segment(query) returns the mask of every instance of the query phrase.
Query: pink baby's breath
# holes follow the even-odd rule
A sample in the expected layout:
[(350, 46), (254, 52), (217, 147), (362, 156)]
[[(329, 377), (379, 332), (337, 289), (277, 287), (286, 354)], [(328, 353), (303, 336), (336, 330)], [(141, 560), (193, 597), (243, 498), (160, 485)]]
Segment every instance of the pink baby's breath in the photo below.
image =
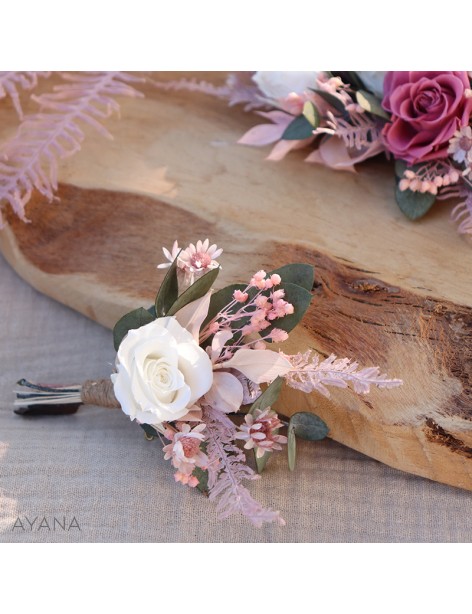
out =
[(245, 303), (247, 300), (249, 296), (247, 292), (243, 292), (239, 290), (235, 290), (233, 294), (233, 296), (234, 300), (240, 303)]
[(272, 341), (278, 343), (278, 342), (282, 342), (288, 339), (288, 333), (282, 329), (274, 328), (269, 335)]

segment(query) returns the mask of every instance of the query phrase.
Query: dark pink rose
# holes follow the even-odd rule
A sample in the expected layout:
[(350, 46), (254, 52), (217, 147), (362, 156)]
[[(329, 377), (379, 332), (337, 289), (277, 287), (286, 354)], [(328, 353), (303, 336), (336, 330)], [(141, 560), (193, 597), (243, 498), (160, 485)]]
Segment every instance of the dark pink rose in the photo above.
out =
[(413, 163), (447, 157), (448, 142), (457, 129), (468, 124), (472, 108), (472, 98), (465, 97), (465, 91), (470, 88), (469, 80), (466, 71), (437, 72), (393, 71), (387, 72), (384, 83), (384, 96), (382, 105), (391, 115), (391, 121), (385, 125), (382, 133), (388, 150), (397, 158)]

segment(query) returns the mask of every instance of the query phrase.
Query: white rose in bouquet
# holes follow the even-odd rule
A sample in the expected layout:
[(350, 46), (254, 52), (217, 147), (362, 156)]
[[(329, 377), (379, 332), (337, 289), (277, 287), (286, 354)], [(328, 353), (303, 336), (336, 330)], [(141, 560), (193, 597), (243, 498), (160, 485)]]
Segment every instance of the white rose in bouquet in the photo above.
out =
[(316, 85), (316, 80), (322, 71), (308, 71), (304, 72), (288, 71), (284, 72), (270, 71), (258, 71), (253, 76), (253, 80), (265, 96), (270, 99), (276, 100), (287, 97), (291, 93), (301, 94), (309, 88), (314, 88)]
[(174, 421), (185, 416), (197, 400), (210, 390), (213, 382), (212, 362), (206, 352), (202, 349), (189, 331), (182, 327), (174, 317), (162, 317), (138, 329), (130, 330), (119, 346), (116, 363), (117, 371), (112, 377), (115, 395), (124, 411), (132, 420), (156, 426), (165, 421)]

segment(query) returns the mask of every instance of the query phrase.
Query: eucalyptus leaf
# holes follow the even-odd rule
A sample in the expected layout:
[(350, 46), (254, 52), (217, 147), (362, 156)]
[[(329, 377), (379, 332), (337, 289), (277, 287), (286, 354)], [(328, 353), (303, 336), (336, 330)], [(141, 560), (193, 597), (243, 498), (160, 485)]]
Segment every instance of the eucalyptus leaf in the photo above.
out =
[(351, 85), (353, 89), (360, 89), (364, 87), (362, 81), (357, 72), (353, 71), (330, 71), (331, 76), (337, 76), (342, 79), (343, 83)]
[(397, 183), (395, 194), (397, 204), (403, 213), (411, 220), (416, 220), (422, 217), (427, 213), (434, 203), (436, 199), (435, 195), (428, 193), (414, 192), (408, 189), (406, 190), (400, 190), (398, 182)]
[(428, 165), (428, 163), (419, 163), (411, 165), (408, 165), (406, 161), (402, 160), (395, 160), (395, 173), (396, 177), (400, 180), (402, 179), (406, 170), (410, 170), (416, 173), (422, 169), (423, 167)]
[(204, 494), (208, 496), (209, 492), (208, 487), (208, 471), (204, 470), (199, 467), (195, 467), (193, 474), (198, 480), (197, 488)]
[(403, 160), (397, 159), (395, 162), (395, 174), (398, 179), (402, 179), (404, 174), (404, 172), (408, 167), (407, 163)]
[(320, 115), (315, 105), (311, 101), (307, 101), (304, 103), (302, 115), (305, 117), (312, 127), (314, 129), (318, 128), (320, 124)]
[(268, 451), (267, 451), (260, 457), (259, 458), (255, 452), (255, 460), (257, 471), (260, 475), (264, 470), (268, 461), (272, 454), (272, 452)]
[(313, 136), (313, 126), (304, 115), (300, 115), (293, 120), (287, 127), (282, 135), (281, 140), (302, 140)]
[(293, 429), (295, 435), (303, 439), (314, 441), (323, 439), (328, 435), (329, 429), (325, 422), (321, 418), (314, 414), (307, 412), (297, 412), (290, 418), (289, 429)]
[(154, 437), (154, 438), (158, 437), (158, 433), (156, 429), (150, 425), (145, 423), (141, 423), (140, 426), (149, 437)]
[[(254, 416), (256, 409), (264, 410), (273, 405), (277, 401), (283, 384), (283, 378), (279, 376), (273, 381), (251, 406), (248, 413)], [(265, 452), (263, 456), (258, 458), (255, 454), (255, 462), (258, 473), (262, 473), (272, 453), (273, 452)]]
[(294, 428), (289, 425), (288, 430), (287, 444), (288, 464), (290, 471), (292, 471), (295, 469), (296, 459), (296, 438)]
[(314, 282), (314, 269), (312, 265), (301, 263), (293, 263), (281, 267), (270, 272), (269, 275), (278, 274), (281, 278), (283, 283), (291, 283), (302, 287), (309, 291), (312, 290)]
[(152, 315), (153, 319), (156, 319), (156, 312), (155, 305), (150, 306), (152, 307), (147, 308), (148, 313), (150, 313)]
[(178, 297), (178, 290), (177, 267), (178, 255), (177, 255), (170, 267), (166, 275), (156, 296), (155, 305), (156, 316), (161, 317), (165, 316), (170, 308), (176, 301)]
[[(208, 314), (202, 325), (202, 330), (217, 314), (219, 312), (233, 301), (233, 295), (236, 290), (244, 291), (247, 286), (243, 284), (232, 284), (216, 292), (211, 296)], [(232, 314), (241, 306), (237, 302), (231, 312)]]
[(382, 108), (381, 103), (373, 94), (364, 90), (358, 90), (356, 93), (356, 99), (359, 105), (365, 110), (372, 114), (387, 120), (391, 119), (390, 118), (389, 114)]
[(282, 377), (278, 376), (265, 390), (256, 400), (251, 406), (248, 412), (249, 414), (253, 415), (257, 409), (264, 410), (273, 405), (277, 400), (280, 394), (283, 382), (284, 381)]
[(212, 269), (196, 281), (186, 290), (181, 294), (168, 310), (166, 315), (172, 316), (188, 304), (203, 297), (212, 287), (219, 273), (220, 267)]
[(312, 90), (336, 110), (344, 115), (346, 114), (345, 106), (344, 103), (335, 96), (323, 90), (317, 89), (312, 89)]
[(124, 315), (115, 325), (113, 331), (113, 337), (115, 350), (118, 351), (119, 346), (124, 337), (126, 336), (129, 330), (137, 329), (155, 320), (153, 315), (150, 314), (148, 310), (141, 307)]

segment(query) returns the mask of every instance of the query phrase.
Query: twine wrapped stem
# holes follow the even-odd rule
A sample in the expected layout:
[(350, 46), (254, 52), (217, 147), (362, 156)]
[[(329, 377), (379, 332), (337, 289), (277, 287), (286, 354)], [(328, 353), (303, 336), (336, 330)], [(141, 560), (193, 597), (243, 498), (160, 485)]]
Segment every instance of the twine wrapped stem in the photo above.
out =
[(82, 385), (80, 394), (82, 402), (85, 404), (93, 405), (101, 407), (116, 408), (121, 408), (120, 404), (114, 395), (113, 384), (110, 379), (102, 379), (98, 380), (87, 380)]

